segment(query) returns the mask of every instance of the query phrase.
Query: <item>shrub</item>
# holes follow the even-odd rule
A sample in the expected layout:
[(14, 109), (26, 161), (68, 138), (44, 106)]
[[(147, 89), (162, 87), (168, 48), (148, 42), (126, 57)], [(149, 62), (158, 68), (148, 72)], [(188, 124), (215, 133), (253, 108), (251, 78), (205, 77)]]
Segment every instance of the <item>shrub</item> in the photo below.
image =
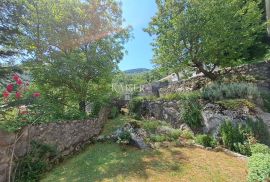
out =
[(263, 101), (264, 109), (266, 112), (270, 112), (270, 94), (266, 92), (263, 92), (261, 93)]
[(248, 164), (248, 181), (251, 182), (265, 182), (270, 180), (270, 154), (269, 154), (255, 153), (257, 154), (253, 154), (249, 159)]
[(181, 132), (181, 137), (187, 139), (194, 139), (194, 135), (191, 131), (185, 130)]
[(144, 122), (143, 120), (142, 126), (146, 131), (151, 132), (152, 132), (152, 133), (156, 131), (157, 128), (162, 125), (159, 121), (155, 120), (145, 120)]
[(202, 135), (197, 135), (195, 138), (195, 142), (199, 144), (204, 146), (205, 147), (215, 147), (217, 144), (216, 140), (211, 136), (204, 134)]
[(234, 110), (242, 107), (246, 107), (250, 109), (251, 110), (255, 110), (255, 105), (246, 99), (228, 99), (230, 100), (225, 100), (219, 101), (216, 103), (226, 108), (227, 109)]
[(254, 84), (242, 82), (243, 83), (232, 83), (224, 84), (216, 83), (211, 85), (204, 88), (202, 92), (202, 97), (207, 100), (214, 101), (222, 100), (226, 99), (245, 98), (250, 98), (254, 99), (259, 97), (260, 95), (258, 89)]
[(156, 135), (152, 134), (151, 136), (150, 134), (150, 141), (155, 142), (162, 142), (167, 140), (167, 137), (164, 135)]
[(270, 148), (266, 145), (258, 143), (256, 144), (251, 145), (251, 151), (252, 155), (259, 153), (266, 154), (270, 154)]
[(198, 100), (186, 100), (182, 102), (182, 116), (181, 116), (183, 121), (189, 125), (192, 129), (196, 129), (202, 126), (202, 119), (201, 110), (202, 108)]
[(201, 93), (198, 91), (194, 91), (190, 92), (182, 92), (178, 93), (168, 94), (159, 98), (161, 100), (171, 101), (174, 100), (197, 100), (201, 98)]
[(167, 135), (169, 138), (169, 139), (173, 141), (176, 140), (180, 137), (181, 133), (181, 131), (176, 129), (171, 129)]
[(247, 137), (248, 135), (248, 133), (245, 127), (241, 125), (236, 124), (238, 125), (233, 126), (232, 122), (228, 121), (225, 121), (221, 126), (220, 130), (221, 136), (222, 141), (224, 146), (229, 149), (236, 152), (246, 155), (250, 155), (251, 154), (249, 145)]
[(133, 114), (135, 119), (140, 119), (142, 114), (142, 104), (144, 99), (141, 97), (136, 97), (132, 99), (129, 103), (128, 108), (130, 113)]
[(130, 143), (131, 137), (130, 132), (126, 131), (122, 131), (124, 132), (121, 132), (119, 136), (118, 135), (117, 143), (126, 144)]
[(24, 157), (18, 161), (17, 162), (17, 167), (15, 175), (15, 181), (21, 182), (38, 181), (40, 180), (41, 174), (48, 170), (52, 167), (51, 161), (57, 157), (57, 153), (56, 148), (46, 144), (42, 144), (37, 142), (31, 142), (31, 151)]
[(110, 112), (109, 118), (112, 119), (116, 118), (119, 114), (119, 111), (117, 107), (113, 106)]
[(250, 118), (247, 121), (247, 129), (259, 142), (260, 143), (266, 144), (266, 145), (270, 146), (270, 134), (268, 130), (268, 126), (264, 123), (262, 119), (259, 119), (255, 120), (255, 121)]

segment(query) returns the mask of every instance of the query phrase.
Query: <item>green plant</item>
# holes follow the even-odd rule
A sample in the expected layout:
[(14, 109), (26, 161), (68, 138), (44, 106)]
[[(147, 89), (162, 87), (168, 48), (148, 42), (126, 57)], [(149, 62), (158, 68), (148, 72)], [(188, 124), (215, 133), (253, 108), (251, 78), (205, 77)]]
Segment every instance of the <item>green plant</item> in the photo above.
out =
[(133, 114), (135, 119), (140, 119), (142, 114), (142, 104), (144, 100), (144, 98), (140, 97), (136, 97), (132, 99), (129, 103), (128, 108), (130, 113)]
[(202, 135), (197, 135), (195, 138), (195, 142), (206, 147), (215, 147), (217, 144), (216, 140), (211, 136), (204, 134)]
[(168, 140), (166, 136), (164, 135), (157, 135), (153, 134), (151, 135), (150, 136), (150, 141), (155, 142), (162, 142)]
[(255, 139), (259, 141), (259, 142), (267, 145), (270, 146), (270, 134), (267, 126), (262, 119), (252, 120), (254, 119), (248, 118), (247, 122), (246, 127), (250, 134), (251, 133), (255, 138)]
[(221, 126), (220, 130), (222, 142), (225, 147), (233, 151), (246, 155), (250, 155), (250, 149), (247, 136), (248, 138), (249, 131), (245, 128), (247, 127), (242, 125), (236, 124), (235, 126), (229, 121), (225, 121)]
[(52, 162), (57, 156), (57, 152), (56, 148), (46, 144), (42, 144), (38, 142), (32, 141), (31, 144), (31, 150), (26, 156), (21, 159), (20, 158), (17, 162), (16, 174), (15, 172), (14, 180), (18, 182), (36, 182), (40, 180), (41, 174), (48, 170), (52, 167)]
[(256, 153), (249, 158), (248, 165), (248, 181), (251, 182), (265, 182), (270, 180), (270, 154)]
[(270, 94), (267, 92), (262, 92), (261, 95), (263, 100), (264, 108), (267, 112), (270, 112)]
[(191, 131), (185, 130), (181, 132), (181, 137), (187, 139), (194, 139), (194, 135)]
[(266, 145), (258, 143), (251, 145), (251, 151), (252, 155), (259, 153), (266, 154), (270, 154), (270, 148)]
[(117, 139), (117, 143), (126, 144), (128, 144), (129, 143), (131, 139), (131, 135), (130, 132), (126, 131), (122, 131), (118, 137)]
[(199, 91), (193, 91), (191, 92), (184, 92), (169, 94), (165, 95), (160, 97), (159, 100), (164, 100), (168, 101), (177, 100), (197, 100), (201, 98), (201, 92)]
[(181, 116), (184, 122), (188, 124), (192, 129), (196, 129), (202, 126), (202, 121), (201, 108), (202, 108), (198, 100), (192, 99), (188, 100), (186, 100), (182, 101), (182, 114)]
[(119, 109), (117, 107), (113, 106), (110, 112), (109, 118), (112, 119), (116, 118), (119, 114)]
[(238, 109), (242, 107), (246, 107), (250, 109), (251, 110), (255, 110), (256, 105), (246, 99), (229, 99), (227, 100), (217, 101), (216, 103), (226, 108), (227, 109), (233, 110)]
[(180, 136), (181, 135), (181, 131), (176, 129), (174, 129), (172, 128), (168, 133), (167, 135), (171, 141), (177, 140)]
[(261, 95), (260, 94), (257, 87), (254, 84), (242, 82), (243, 83), (231, 83), (225, 84), (219, 83), (215, 83), (204, 88), (202, 92), (202, 97), (207, 100), (213, 101), (217, 101), (227, 99), (235, 99), (244, 98), (255, 99), (259, 97)]
[(147, 131), (154, 133), (158, 127), (162, 125), (163, 124), (159, 121), (157, 120), (144, 120), (142, 124), (142, 127)]

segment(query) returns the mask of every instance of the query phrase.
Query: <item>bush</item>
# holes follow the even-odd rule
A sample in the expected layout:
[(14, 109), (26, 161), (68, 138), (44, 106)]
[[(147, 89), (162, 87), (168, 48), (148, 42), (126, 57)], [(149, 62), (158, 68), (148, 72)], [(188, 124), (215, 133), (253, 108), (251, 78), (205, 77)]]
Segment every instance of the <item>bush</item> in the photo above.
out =
[(190, 92), (182, 92), (178, 93), (168, 94), (159, 98), (161, 100), (171, 101), (174, 100), (197, 100), (201, 98), (201, 93), (198, 91), (194, 91)]
[(249, 145), (248, 140), (248, 131), (247, 131), (245, 126), (239, 125), (238, 124), (234, 126), (233, 126), (232, 122), (228, 121), (225, 121), (221, 126), (220, 130), (221, 136), (222, 141), (224, 146), (229, 149), (236, 152), (240, 153), (244, 155), (249, 155), (251, 154)]
[(119, 114), (119, 111), (117, 107), (113, 106), (110, 112), (109, 118), (112, 119), (116, 118)]
[(270, 180), (270, 154), (269, 154), (255, 153), (257, 154), (253, 154), (249, 159), (248, 164), (248, 181), (251, 182), (265, 182)]
[(134, 118), (136, 119), (140, 119), (142, 115), (142, 106), (144, 99), (141, 97), (136, 97), (132, 99), (129, 103), (128, 108), (130, 113), (133, 114)]
[(24, 157), (18, 161), (17, 162), (17, 169), (15, 175), (15, 181), (20, 182), (24, 182), (39, 181), (42, 173), (49, 170), (52, 166), (51, 161), (57, 157), (57, 152), (55, 147), (50, 146), (46, 144), (42, 144), (37, 142), (31, 142), (31, 151)]
[(259, 153), (266, 154), (270, 154), (270, 148), (266, 145), (258, 143), (256, 144), (251, 145), (251, 151), (252, 155)]
[(167, 137), (164, 135), (156, 135), (152, 134), (154, 135), (150, 135), (150, 141), (155, 142), (162, 142), (167, 140)]
[(266, 112), (270, 112), (270, 94), (268, 92), (265, 92), (261, 93), (263, 101), (264, 109)]
[(130, 143), (131, 137), (131, 136), (130, 132), (126, 131), (122, 131), (124, 132), (121, 132), (119, 136), (118, 135), (117, 143), (126, 144)]
[(163, 124), (159, 121), (155, 120), (145, 120), (144, 122), (143, 120), (142, 126), (146, 131), (154, 133), (158, 127), (162, 125)]
[(176, 129), (171, 129), (169, 133), (167, 135), (169, 139), (173, 141), (178, 139), (180, 136), (181, 135), (181, 131)]
[(266, 144), (266, 145), (270, 146), (270, 134), (268, 130), (268, 126), (264, 123), (262, 119), (259, 119), (255, 120), (255, 121), (250, 118), (247, 121), (247, 129), (259, 142), (260, 143)]
[(204, 146), (205, 147), (210, 147), (214, 148), (217, 144), (216, 140), (211, 136), (203, 134), (204, 135), (197, 135), (195, 138), (195, 142), (199, 144)]
[(194, 135), (191, 131), (185, 130), (183, 132), (182, 130), (181, 136), (182, 138), (189, 139), (194, 139)]
[(244, 107), (246, 107), (250, 109), (251, 110), (255, 110), (255, 104), (252, 103), (246, 99), (230, 99), (228, 100), (224, 100), (216, 102), (218, 104), (222, 106), (227, 109), (234, 110)]
[(183, 121), (189, 125), (192, 129), (196, 129), (201, 127), (202, 125), (202, 119), (201, 110), (202, 108), (198, 100), (186, 100), (182, 102), (182, 116), (181, 116)]
[(247, 98), (254, 99), (259, 97), (260, 95), (258, 89), (254, 84), (242, 82), (243, 83), (232, 83), (224, 84), (216, 83), (211, 85), (204, 88), (202, 92), (202, 97), (207, 100), (213, 101), (217, 101), (226, 99)]

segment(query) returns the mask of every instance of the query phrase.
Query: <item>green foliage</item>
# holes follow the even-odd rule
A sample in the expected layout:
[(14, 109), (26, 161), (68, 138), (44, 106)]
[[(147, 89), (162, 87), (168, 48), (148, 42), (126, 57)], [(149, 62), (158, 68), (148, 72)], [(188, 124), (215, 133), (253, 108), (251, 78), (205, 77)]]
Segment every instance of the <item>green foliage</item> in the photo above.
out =
[(191, 100), (193, 99), (189, 100), (182, 101), (181, 105), (183, 110), (182, 115), (183, 116), (181, 116), (185, 123), (187, 123), (192, 129), (196, 129), (202, 126), (202, 120), (201, 109), (202, 109), (200, 104), (198, 100)]
[(258, 143), (251, 145), (251, 151), (252, 155), (259, 153), (266, 154), (270, 154), (270, 148), (266, 145)]
[(130, 132), (126, 131), (122, 131), (124, 132), (121, 132), (117, 140), (117, 143), (126, 144), (128, 144), (129, 143), (131, 139), (131, 135)]
[(270, 94), (265, 92), (264, 92), (262, 93), (261, 94), (263, 100), (264, 108), (264, 109), (266, 112), (270, 112)]
[(206, 147), (210, 147), (214, 148), (217, 144), (216, 140), (211, 136), (204, 134), (202, 135), (197, 135), (195, 138), (195, 142)]
[(264, 122), (264, 121), (260, 119), (254, 120), (253, 121), (250, 117), (247, 121), (247, 123), (246, 127), (250, 134), (251, 133), (255, 138), (255, 139), (259, 141), (259, 142), (267, 145), (270, 146), (270, 134), (268, 128), (268, 127)]
[(245, 83), (244, 82), (240, 83), (228, 83), (230, 84), (215, 83), (211, 85), (204, 88), (202, 92), (202, 96), (203, 98), (211, 101), (215, 101), (227, 99), (237, 99), (241, 98), (245, 99), (255, 99), (259, 97), (260, 95), (258, 89), (255, 85), (249, 83)]
[(265, 182), (270, 180), (270, 154), (256, 153), (249, 158), (248, 165), (248, 181), (251, 182)]
[(159, 135), (153, 134), (151, 135), (150, 136), (150, 141), (155, 142), (162, 142), (168, 140), (167, 136), (163, 135)]
[(140, 97), (136, 97), (132, 99), (129, 103), (128, 108), (130, 113), (133, 114), (134, 114), (135, 119), (140, 119), (142, 114), (142, 104), (144, 100), (144, 98)]
[(113, 106), (111, 109), (109, 117), (110, 119), (114, 119), (114, 118), (118, 117), (119, 113), (119, 111), (117, 107)]
[(227, 109), (234, 110), (236, 110), (240, 108), (247, 107), (249, 109), (254, 111), (256, 106), (251, 102), (246, 99), (230, 99), (226, 100), (218, 101), (216, 103), (222, 106)]
[(158, 127), (162, 126), (162, 123), (160, 121), (154, 120), (144, 120), (142, 124), (142, 126), (145, 130), (153, 133), (154, 132), (155, 132)]
[(169, 94), (165, 95), (160, 97), (159, 100), (173, 101), (174, 99), (174, 101), (177, 100), (197, 100), (201, 98), (201, 93), (198, 91), (194, 91), (190, 92), (184, 92)]
[(191, 131), (185, 130), (181, 132), (181, 137), (187, 139), (194, 139), (194, 135)]
[(55, 158), (57, 157), (57, 152), (55, 148), (51, 146), (43, 144), (36, 142), (31, 142), (31, 150), (26, 156), (21, 159), (20, 158), (17, 162), (17, 167), (15, 177), (15, 181), (20, 182), (35, 182), (40, 181), (41, 175), (52, 167), (51, 161)]
[(265, 31), (265, 26), (262, 20), (262, 13), (260, 7), (260, 1), (248, 0), (244, 2), (241, 0), (227, 0), (223, 1), (209, 0), (198, 0), (194, 1), (188, 0), (180, 1), (170, 0), (162, 1), (156, 1), (158, 9), (157, 13), (152, 19), (146, 31), (151, 35), (155, 36), (154, 43), (154, 55), (153, 62), (162, 67), (178, 72), (187, 68), (193, 69), (195, 67), (201, 72), (211, 79), (216, 79), (217, 74), (213, 72), (216, 67), (233, 67), (249, 61), (254, 57), (253, 48), (264, 49), (261, 42), (262, 35)]
[(221, 126), (221, 128), (220, 129), (222, 142), (225, 147), (231, 150), (245, 155), (251, 155), (249, 143), (247, 139), (249, 133), (248, 132), (244, 126), (236, 124), (235, 126), (229, 121), (225, 121)]

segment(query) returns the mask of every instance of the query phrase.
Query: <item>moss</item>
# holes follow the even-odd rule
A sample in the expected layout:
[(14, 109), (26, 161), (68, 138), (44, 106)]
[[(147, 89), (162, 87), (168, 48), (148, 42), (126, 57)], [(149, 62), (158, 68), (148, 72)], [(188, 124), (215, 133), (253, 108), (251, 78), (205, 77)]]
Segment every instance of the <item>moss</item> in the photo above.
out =
[(256, 106), (253, 103), (246, 99), (230, 99), (228, 100), (224, 100), (216, 102), (218, 104), (222, 106), (227, 109), (234, 110), (238, 109), (239, 108), (246, 107), (251, 110), (254, 110)]

